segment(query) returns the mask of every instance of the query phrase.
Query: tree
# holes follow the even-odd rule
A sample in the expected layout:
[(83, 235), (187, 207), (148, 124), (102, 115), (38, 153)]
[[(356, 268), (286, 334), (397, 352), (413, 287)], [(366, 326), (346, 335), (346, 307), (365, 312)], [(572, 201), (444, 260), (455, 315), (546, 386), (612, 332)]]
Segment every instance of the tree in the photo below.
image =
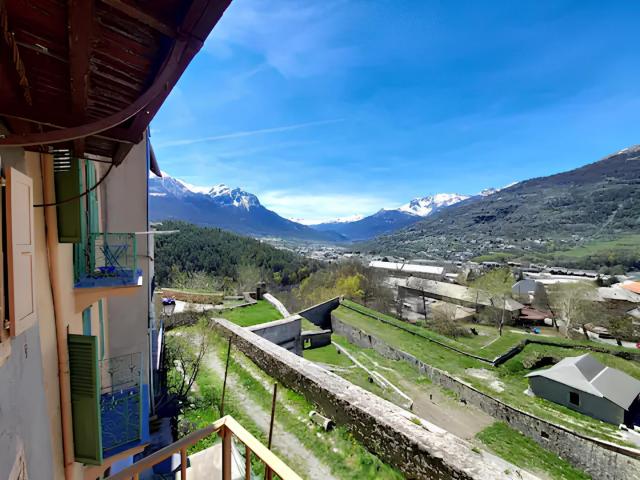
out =
[(466, 331), (463, 326), (461, 321), (457, 319), (457, 313), (458, 305), (442, 302), (432, 309), (432, 328), (437, 332), (443, 335), (454, 338), (464, 335)]
[(165, 367), (167, 371), (167, 390), (179, 400), (185, 401), (197, 377), (203, 360), (209, 348), (209, 342), (206, 317), (194, 312), (189, 312), (197, 322), (193, 335), (187, 335), (182, 332), (177, 332), (166, 335), (164, 350)]
[(475, 288), (487, 292), (490, 296), (491, 305), (495, 308), (500, 310), (500, 314), (496, 319), (498, 326), (499, 334), (501, 337), (505, 319), (507, 301), (511, 296), (512, 287), (514, 283), (514, 278), (509, 268), (505, 267), (491, 270), (475, 280), (471, 285)]
[(262, 279), (261, 271), (256, 265), (243, 264), (238, 266), (236, 275), (238, 292), (240, 294), (249, 291), (254, 291), (257, 285)]
[(577, 282), (573, 283), (563, 283), (555, 285), (548, 291), (550, 303), (553, 307), (560, 315), (565, 324), (566, 332), (565, 334), (568, 338), (574, 325), (578, 325), (581, 327), (586, 339), (589, 339), (587, 331), (584, 325), (589, 322), (592, 305), (596, 298), (596, 289), (592, 284), (585, 282)]

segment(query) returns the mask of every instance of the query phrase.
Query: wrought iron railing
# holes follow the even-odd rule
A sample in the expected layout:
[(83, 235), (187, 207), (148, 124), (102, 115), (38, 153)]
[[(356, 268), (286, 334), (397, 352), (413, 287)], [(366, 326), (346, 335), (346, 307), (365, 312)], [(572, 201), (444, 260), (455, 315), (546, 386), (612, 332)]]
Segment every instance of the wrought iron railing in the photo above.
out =
[(88, 237), (87, 250), (78, 272), (75, 287), (80, 288), (102, 287), (136, 285), (141, 274), (141, 270), (137, 268), (136, 249), (136, 233), (91, 233)]
[(100, 403), (103, 455), (105, 457), (115, 454), (138, 443), (142, 440), (143, 422), (148, 422), (143, 404), (145, 400), (141, 383), (142, 354), (138, 352), (102, 360), (100, 367), (101, 379), (101, 394)]

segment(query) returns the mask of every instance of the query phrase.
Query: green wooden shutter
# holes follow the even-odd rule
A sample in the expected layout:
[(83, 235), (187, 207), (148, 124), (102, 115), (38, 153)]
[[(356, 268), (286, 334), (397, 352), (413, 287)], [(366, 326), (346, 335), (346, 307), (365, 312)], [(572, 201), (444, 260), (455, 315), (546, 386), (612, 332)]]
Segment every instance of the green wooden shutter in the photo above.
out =
[[(54, 178), (56, 201), (64, 200), (79, 195), (81, 186), (80, 177), (80, 166), (77, 158), (72, 158), (69, 160), (60, 160), (54, 158)], [(77, 243), (81, 241), (81, 204), (80, 199), (64, 203), (57, 206), (57, 221), (59, 242), (64, 243)]]
[(82, 463), (98, 465), (102, 463), (102, 440), (100, 410), (100, 388), (98, 358), (98, 345), (96, 336), (70, 335), (68, 337), (71, 392), (75, 460)]
[[(88, 193), (89, 233), (99, 233), (100, 230), (99, 225), (99, 215), (98, 210), (99, 208), (97, 190), (94, 190)], [(97, 177), (95, 165), (90, 162), (87, 162), (86, 170), (87, 180), (87, 189), (93, 188), (97, 182)]]

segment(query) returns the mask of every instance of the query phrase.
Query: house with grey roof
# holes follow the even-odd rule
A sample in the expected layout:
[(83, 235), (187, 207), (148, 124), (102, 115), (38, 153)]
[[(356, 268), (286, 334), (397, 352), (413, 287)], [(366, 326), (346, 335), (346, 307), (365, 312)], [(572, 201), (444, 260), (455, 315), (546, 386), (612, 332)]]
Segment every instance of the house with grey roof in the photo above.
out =
[(601, 364), (596, 358), (589, 354), (565, 358), (550, 368), (532, 372), (527, 375), (530, 387), (535, 395), (565, 406), (597, 419), (613, 424), (640, 425), (640, 381), (619, 370)]

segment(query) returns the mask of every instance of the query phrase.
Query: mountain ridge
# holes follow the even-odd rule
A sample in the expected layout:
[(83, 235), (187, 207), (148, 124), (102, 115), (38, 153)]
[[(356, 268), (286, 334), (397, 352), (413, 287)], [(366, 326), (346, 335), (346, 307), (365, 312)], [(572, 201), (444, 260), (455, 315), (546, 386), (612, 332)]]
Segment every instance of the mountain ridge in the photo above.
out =
[(633, 146), (605, 157), (597, 161), (569, 171), (522, 181), (487, 196), (472, 197), (435, 213), (404, 229), (371, 241), (367, 246), (373, 251), (393, 252), (399, 254), (458, 259), (462, 260), (493, 252), (548, 252), (560, 249), (567, 249), (598, 239), (640, 232), (640, 146)]

